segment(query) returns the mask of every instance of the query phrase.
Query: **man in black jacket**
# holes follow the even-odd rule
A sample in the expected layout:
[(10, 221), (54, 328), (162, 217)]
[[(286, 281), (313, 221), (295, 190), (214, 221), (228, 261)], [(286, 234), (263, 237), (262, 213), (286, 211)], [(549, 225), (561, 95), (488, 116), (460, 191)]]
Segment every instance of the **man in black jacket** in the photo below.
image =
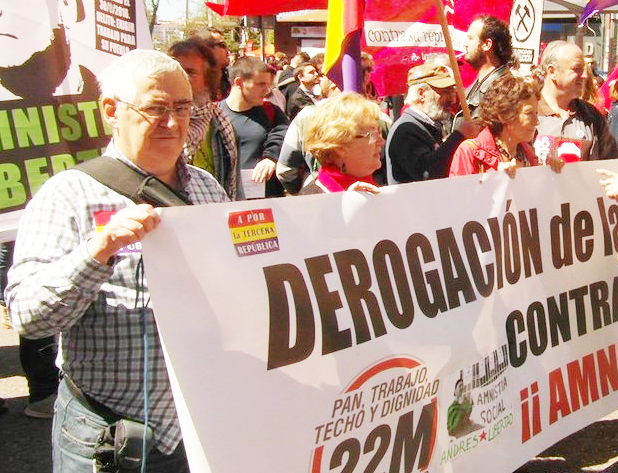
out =
[(308, 53), (301, 51), (291, 58), (289, 66), (282, 71), (278, 79), (277, 87), (284, 95), (286, 99), (286, 102), (289, 101), (292, 95), (296, 90), (298, 88), (299, 84), (294, 75), (295, 70), (300, 64), (311, 61), (310, 57)]
[(287, 116), (292, 121), (301, 109), (308, 105), (315, 104), (321, 99), (321, 95), (316, 93), (315, 88), (319, 85), (320, 75), (314, 65), (310, 63), (303, 63), (297, 67), (294, 73), (295, 78), (299, 84), (299, 86), (287, 102)]
[(468, 121), (463, 121), (453, 133), (443, 142), (441, 121), (452, 106), (455, 96), (454, 88), (455, 82), (448, 67), (431, 63), (413, 67), (408, 73), (408, 94), (406, 101), (409, 106), (391, 128), (387, 139), (386, 150), (389, 184), (394, 184), (447, 177), (453, 154), (457, 147), (464, 139), (474, 137), (478, 132), (478, 126)]

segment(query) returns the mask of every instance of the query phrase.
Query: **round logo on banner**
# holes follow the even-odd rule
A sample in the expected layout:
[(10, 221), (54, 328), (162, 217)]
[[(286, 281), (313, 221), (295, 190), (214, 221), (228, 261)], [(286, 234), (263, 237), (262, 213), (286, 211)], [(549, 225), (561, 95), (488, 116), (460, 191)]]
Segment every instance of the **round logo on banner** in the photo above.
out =
[[(432, 459), (438, 435), (438, 422), (441, 418), (438, 412), (438, 392), (440, 380), (435, 378), (423, 362), (407, 355), (397, 355), (378, 361), (358, 374), (334, 401), (330, 416), (325, 422), (317, 426), (314, 433), (316, 446), (312, 452), (311, 473), (325, 473), (336, 469), (341, 472), (372, 471), (390, 471), (401, 471), (398, 466), (405, 465), (405, 471), (412, 471), (412, 466), (418, 464), (418, 471), (426, 471)], [(415, 449), (408, 450), (407, 445), (412, 437), (416, 443)]]
[(511, 19), (510, 19), (515, 39), (520, 42), (525, 42), (533, 32), (536, 20), (535, 10), (530, 0), (515, 0), (511, 12)]

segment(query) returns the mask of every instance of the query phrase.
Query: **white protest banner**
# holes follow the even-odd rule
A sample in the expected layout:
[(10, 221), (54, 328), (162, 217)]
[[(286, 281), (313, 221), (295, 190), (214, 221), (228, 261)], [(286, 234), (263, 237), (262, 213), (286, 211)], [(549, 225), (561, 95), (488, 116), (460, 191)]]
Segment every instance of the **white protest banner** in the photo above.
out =
[[(615, 409), (618, 401), (618, 364), (616, 354), (618, 307), (618, 269), (615, 253), (618, 241), (618, 203), (603, 196), (595, 161), (568, 165), (557, 175), (547, 167), (519, 169), (514, 179), (499, 173), (392, 186), (374, 197), (356, 192), (162, 209), (162, 225), (142, 242), (145, 267), (160, 334), (166, 348), (192, 471), (220, 473), (327, 472), (479, 472), (510, 472), (553, 443)], [(618, 160), (603, 162), (601, 166), (618, 171)]]
[(96, 75), (116, 57), (136, 48), (152, 49), (152, 45), (143, 2), (135, 0), (24, 0), (20, 1), (0, 0), (0, 122), (0, 235), (0, 241), (13, 239), (19, 214), (32, 196), (49, 177), (87, 159), (98, 156), (110, 140), (111, 130), (103, 119), (97, 102), (99, 96)]

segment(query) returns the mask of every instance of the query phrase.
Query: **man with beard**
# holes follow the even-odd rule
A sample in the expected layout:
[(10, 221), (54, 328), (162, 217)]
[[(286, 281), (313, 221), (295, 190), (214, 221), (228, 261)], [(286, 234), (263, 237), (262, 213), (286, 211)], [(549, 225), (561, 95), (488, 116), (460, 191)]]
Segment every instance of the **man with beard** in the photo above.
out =
[(539, 120), (537, 141), (536, 146), (540, 159), (544, 159), (546, 148), (540, 142), (553, 142), (557, 156), (565, 160), (589, 160), (612, 159), (617, 157), (617, 144), (609, 129), (606, 120), (595, 107), (579, 98), (582, 92), (584, 67), (583, 51), (577, 45), (563, 41), (554, 41), (549, 43), (543, 54), (541, 65), (541, 73), (545, 75), (538, 107)]
[(440, 178), (447, 177), (453, 154), (463, 140), (474, 137), (478, 132), (478, 126), (469, 121), (462, 121), (454, 132), (443, 142), (440, 121), (444, 118), (455, 101), (454, 80), (447, 66), (429, 63), (411, 68), (408, 73), (408, 95), (405, 102), (410, 105), (395, 123), (388, 134), (386, 150), (389, 184), (394, 184)]
[(96, 79), (91, 72), (71, 59), (68, 31), (70, 26), (84, 19), (84, 8), (81, 0), (24, 0), (17, 6), (7, 0), (0, 0), (0, 48), (3, 52), (0, 56), (0, 100), (9, 100), (22, 98), (35, 102), (46, 100), (55, 95), (73, 95), (77, 94), (97, 96)]
[(168, 49), (168, 54), (178, 61), (188, 75), (192, 88), (194, 105), (190, 118), (188, 135), (184, 150), (189, 163), (210, 172), (223, 187), (231, 200), (242, 200), (243, 194), (240, 184), (240, 169), (238, 165), (238, 152), (233, 127), (228, 117), (215, 101), (218, 92), (217, 71), (217, 61), (213, 48), (209, 46), (207, 41), (196, 35), (175, 43)]
[[(472, 22), (467, 32), (467, 39), (465, 59), (474, 69), (478, 74), (477, 78), (466, 91), (466, 101), (473, 117), (483, 97), (494, 81), (505, 74), (510, 74), (508, 64), (512, 58), (512, 41), (507, 25), (497, 18), (490, 15), (482, 15)], [(454, 122), (459, 123), (461, 111)]]
[(213, 50), (216, 62), (215, 75), (217, 87), (216, 94), (216, 99), (219, 100), (225, 99), (229, 94), (231, 87), (229, 79), (229, 72), (230, 60), (229, 55), (230, 51), (222, 31), (213, 27), (207, 27), (204, 31), (203, 36), (207, 43)]

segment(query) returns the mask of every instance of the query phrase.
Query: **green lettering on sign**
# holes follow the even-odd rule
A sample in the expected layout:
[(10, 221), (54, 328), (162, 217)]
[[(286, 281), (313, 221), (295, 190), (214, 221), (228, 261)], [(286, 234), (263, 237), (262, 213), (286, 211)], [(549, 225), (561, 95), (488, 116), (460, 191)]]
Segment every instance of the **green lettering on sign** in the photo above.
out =
[(62, 171), (66, 170), (72, 167), (76, 164), (75, 160), (71, 154), (67, 154), (63, 154), (55, 155), (51, 156), (52, 172), (55, 175)]
[(41, 120), (38, 109), (35, 107), (29, 107), (25, 109), (16, 109), (12, 111), (13, 120), (17, 138), (18, 146), (21, 148), (26, 148), (32, 146), (40, 146), (45, 144)]
[(0, 163), (0, 210), (25, 204), (26, 200), (26, 191), (24, 185), (20, 182), (21, 178), (21, 173), (19, 168), (17, 165), (10, 163)]
[(62, 138), (67, 141), (75, 141), (81, 138), (82, 134), (79, 122), (75, 117), (77, 115), (77, 111), (75, 105), (70, 103), (64, 103), (59, 106), (58, 110), (58, 114), (60, 122), (65, 125), (61, 129)]
[(9, 122), (8, 113), (5, 109), (0, 112), (0, 150), (10, 150), (15, 148), (13, 137), (11, 132), (11, 128)]
[(57, 143), (60, 141), (59, 132), (56, 119), (54, 107), (51, 105), (46, 105), (41, 108), (46, 129), (48, 143)]
[(43, 183), (50, 178), (49, 172), (44, 172), (48, 167), (47, 158), (42, 157), (28, 159), (24, 162), (27, 178), (30, 188), (31, 194), (34, 195), (43, 184)]
[(98, 109), (98, 105), (96, 101), (91, 101), (89, 102), (82, 102), (78, 104), (78, 109), (82, 112), (85, 119), (86, 126), (86, 130), (89, 137), (95, 137), (99, 136), (99, 132), (97, 126), (94, 111)]

